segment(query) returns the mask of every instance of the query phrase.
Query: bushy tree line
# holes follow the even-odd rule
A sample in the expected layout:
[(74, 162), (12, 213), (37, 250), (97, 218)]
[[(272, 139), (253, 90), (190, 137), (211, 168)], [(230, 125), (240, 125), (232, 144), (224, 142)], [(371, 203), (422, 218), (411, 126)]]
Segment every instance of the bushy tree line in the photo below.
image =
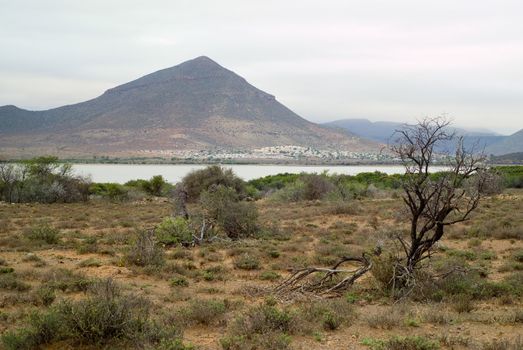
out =
[(36, 202), (46, 203), (65, 202), (74, 202), (83, 201), (88, 200), (90, 180), (73, 174), (71, 164), (60, 164), (57, 157), (40, 157), (18, 163), (0, 163), (0, 199), (7, 202), (13, 203)]
[(93, 183), (89, 188), (89, 194), (95, 196), (116, 201), (122, 201), (135, 199), (143, 197), (144, 195), (155, 196), (168, 196), (173, 189), (173, 185), (169, 184), (161, 175), (157, 175), (148, 180), (141, 179), (131, 180), (122, 185), (117, 183)]

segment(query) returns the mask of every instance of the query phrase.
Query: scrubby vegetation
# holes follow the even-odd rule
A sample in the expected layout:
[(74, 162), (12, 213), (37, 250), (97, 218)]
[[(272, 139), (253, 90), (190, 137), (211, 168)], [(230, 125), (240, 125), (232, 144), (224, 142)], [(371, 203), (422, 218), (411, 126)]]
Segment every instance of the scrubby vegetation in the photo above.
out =
[(60, 164), (57, 157), (39, 157), (31, 160), (24, 161), (20, 163), (0, 163), (0, 199), (7, 202), (12, 203), (41, 202), (42, 203), (71, 202), (86, 201), (88, 197), (89, 180), (73, 175), (71, 164)]
[[(282, 174), (245, 182), (220, 166), (193, 173), (174, 187), (158, 177), (146, 181), (136, 180), (123, 185), (91, 184), (91, 201), (70, 203), (61, 199), (52, 204), (0, 204), (0, 318), (1, 348), (14, 349), (62, 348), (67, 349), (121, 348), (178, 350), (189, 349), (447, 349), (521, 349), (522, 339), (517, 337), (523, 321), (523, 192), (518, 187), (518, 168), (496, 168), (504, 188), (482, 194), (483, 202), (464, 220), (449, 226), (427, 256), (416, 264), (409, 287), (399, 293), (396, 265), (405, 252), (397, 237), (409, 237), (411, 221), (406, 220), (402, 196), (405, 176), (368, 173), (352, 176), (323, 174)], [(293, 272), (313, 266), (324, 270), (311, 283), (319, 283), (339, 260), (348, 257), (370, 257), (369, 273), (328, 298), (305, 287), (283, 294), (274, 292)], [(360, 268), (362, 260), (348, 260), (343, 267), (349, 274)], [(449, 178), (444, 174), (429, 174), (428, 180), (437, 183)], [(326, 286), (343, 281), (338, 275), (329, 275)], [(174, 210), (173, 201), (188, 199)]]

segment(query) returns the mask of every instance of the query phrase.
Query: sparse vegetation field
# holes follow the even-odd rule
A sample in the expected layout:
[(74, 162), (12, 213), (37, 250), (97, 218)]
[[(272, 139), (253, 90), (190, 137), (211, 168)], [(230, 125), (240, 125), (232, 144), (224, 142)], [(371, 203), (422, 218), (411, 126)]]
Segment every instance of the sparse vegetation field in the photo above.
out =
[[(486, 199), (470, 220), (452, 227), (442, 241), (430, 261), (432, 270), (444, 272), (452, 268), (460, 271), (437, 285), (430, 285), (417, 294), (398, 301), (389, 296), (379, 277), (387, 274), (377, 263), (372, 275), (366, 276), (341, 297), (322, 300), (303, 298), (283, 300), (274, 296), (270, 291), (290, 273), (289, 269), (312, 265), (328, 266), (341, 256), (373, 249), (376, 243), (392, 232), (406, 228), (401, 216), (402, 201), (393, 190), (375, 197), (352, 198), (344, 201), (323, 199), (289, 201), (271, 197), (254, 201), (261, 233), (238, 239), (220, 239), (193, 247), (160, 242), (144, 233), (161, 224), (172, 211), (172, 204), (167, 198), (151, 197), (147, 200), (117, 201), (94, 199), (87, 202), (44, 204), (0, 204), (0, 326), (3, 347), (7, 349), (56, 348), (96, 348), (103, 347), (179, 349), (278, 349), (521, 349), (523, 324), (523, 191), (511, 189)], [(201, 203), (189, 204), (189, 211), (198, 212)]]

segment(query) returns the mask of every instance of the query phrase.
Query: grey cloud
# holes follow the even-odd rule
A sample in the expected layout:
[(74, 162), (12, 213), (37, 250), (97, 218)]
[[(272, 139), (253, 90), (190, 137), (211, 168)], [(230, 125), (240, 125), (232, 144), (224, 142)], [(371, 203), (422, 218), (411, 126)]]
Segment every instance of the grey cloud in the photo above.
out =
[(513, 132), (522, 128), (523, 86), (523, 5), (520, 1), (500, 0), (427, 1), (403, 0), (331, 0), (327, 1), (295, 0), (280, 1), (272, 0), (173, 0), (169, 1), (101, 0), (80, 1), (62, 0), (0, 0), (0, 104), (15, 104), (25, 108), (42, 109), (95, 97), (107, 89), (158, 69), (168, 67), (200, 55), (206, 55), (246, 78), (251, 83), (272, 94), (304, 117), (316, 121), (325, 121), (336, 118), (367, 117), (376, 120), (409, 120), (424, 115), (448, 112), (459, 124), (490, 128), (503, 132)]

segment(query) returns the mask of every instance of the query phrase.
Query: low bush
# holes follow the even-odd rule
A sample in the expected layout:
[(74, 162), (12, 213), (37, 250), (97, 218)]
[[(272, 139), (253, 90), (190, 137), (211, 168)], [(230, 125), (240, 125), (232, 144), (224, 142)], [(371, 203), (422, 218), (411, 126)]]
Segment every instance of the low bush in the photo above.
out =
[(259, 259), (255, 256), (248, 253), (244, 253), (238, 257), (234, 260), (234, 266), (239, 269), (246, 270), (256, 270), (260, 268), (260, 263)]
[(180, 312), (182, 316), (185, 323), (190, 324), (198, 324), (209, 325), (218, 322), (223, 319), (224, 314), (228, 311), (228, 304), (226, 301), (212, 300), (203, 300), (199, 299), (197, 300), (192, 300), (187, 308), (182, 309)]
[(188, 201), (193, 202), (197, 201), (202, 193), (209, 190), (212, 186), (222, 186), (233, 189), (236, 194), (241, 197), (245, 195), (246, 191), (246, 186), (245, 182), (234, 174), (231, 169), (227, 169), (217, 165), (212, 165), (200, 170), (196, 170), (183, 177), (182, 184), (187, 192), (188, 197)]
[[(64, 341), (72, 345), (77, 344), (88, 345), (99, 348), (143, 348), (152, 345), (156, 348), (173, 349), (187, 349), (180, 340), (181, 332), (171, 326), (161, 325), (151, 319), (149, 303), (145, 299), (130, 295), (124, 295), (111, 279), (95, 284), (86, 299), (73, 302), (65, 301), (44, 313), (35, 313), (30, 316), (28, 327), (3, 334), (1, 340), (6, 349), (34, 349), (53, 342)], [(178, 347), (171, 347), (177, 344)]]
[(111, 200), (116, 201), (123, 201), (129, 199), (129, 190), (125, 186), (115, 183), (93, 183), (89, 188), (89, 194), (92, 195), (97, 196)]
[(0, 274), (0, 289), (13, 291), (22, 292), (29, 290), (31, 288), (30, 285), (22, 281), (20, 281), (15, 273), (9, 273), (7, 274)]
[(48, 287), (54, 290), (59, 290), (63, 292), (86, 292), (93, 283), (93, 281), (80, 273), (76, 273), (72, 271), (63, 268), (61, 269), (54, 269), (49, 271), (42, 276), (42, 281), (46, 287)]
[(155, 196), (165, 196), (169, 190), (170, 190), (174, 187), (168, 183), (161, 175), (157, 175), (150, 178), (152, 179), (146, 180), (141, 179), (128, 181), (124, 184), (126, 187), (133, 188), (144, 192), (150, 195)]
[(164, 264), (164, 253), (162, 249), (159, 245), (154, 231), (141, 230), (136, 233), (131, 246), (125, 256), (125, 260), (130, 264), (143, 267), (146, 266), (159, 266)]
[(155, 229), (155, 232), (159, 242), (163, 244), (170, 245), (174, 245), (178, 244), (187, 245), (193, 242), (194, 238), (193, 236), (194, 230), (190, 226), (190, 221), (182, 217), (178, 217), (174, 218), (170, 217), (166, 217)]
[(33, 202), (48, 203), (53, 203), (60, 202), (65, 203), (85, 201), (88, 200), (88, 196), (89, 180), (75, 175), (74, 176), (71, 164), (60, 164), (57, 157), (47, 156), (35, 158), (17, 163), (4, 163), (0, 164), (0, 200), (15, 203)]
[(257, 221), (258, 217), (258, 213), (255, 205), (251, 202), (240, 201), (240, 198), (234, 189), (220, 185), (211, 188), (201, 194), (200, 202), (207, 218), (215, 222), (218, 226), (229, 238), (236, 239), (242, 238), (254, 235), (258, 229)]
[(185, 277), (181, 276), (174, 276), (170, 281), (171, 286), (178, 287), (187, 287), (189, 284), (188, 280)]
[(46, 224), (36, 226), (24, 231), (24, 236), (30, 240), (44, 242), (48, 244), (57, 244), (59, 241), (59, 235), (60, 233), (58, 229), (51, 227)]
[(361, 344), (369, 346), (373, 350), (436, 350), (440, 348), (438, 343), (427, 339), (427, 338), (419, 336), (409, 336), (405, 337), (394, 337), (387, 340), (364, 339)]

